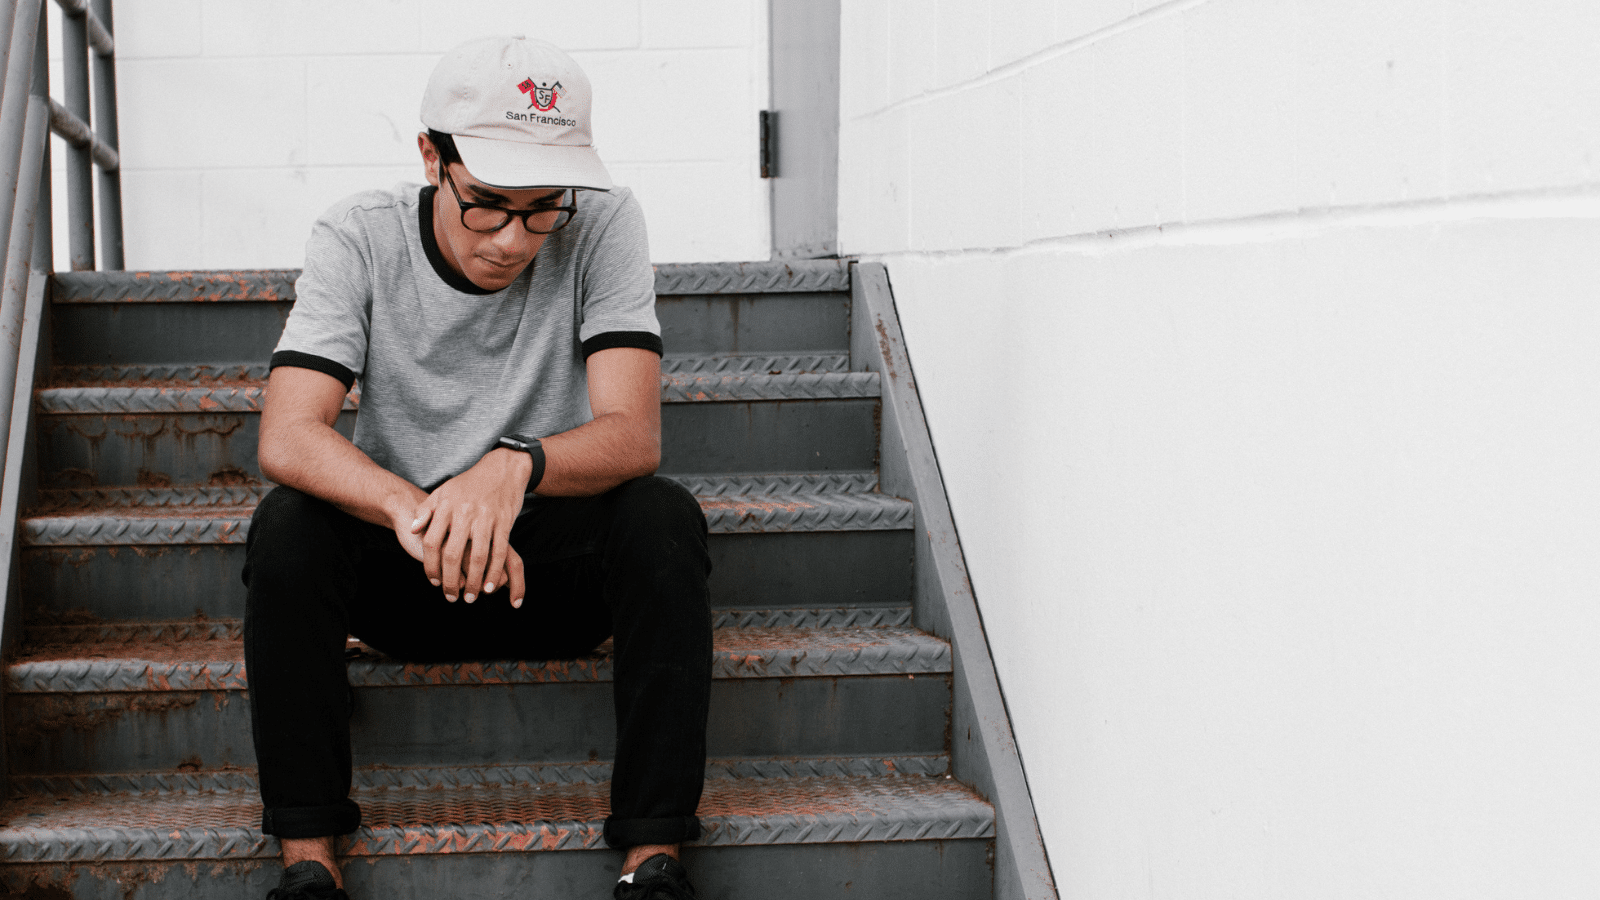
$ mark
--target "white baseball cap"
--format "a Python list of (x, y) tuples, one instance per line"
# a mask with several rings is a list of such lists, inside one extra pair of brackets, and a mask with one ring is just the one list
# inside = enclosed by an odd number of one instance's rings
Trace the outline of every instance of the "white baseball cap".
[(434, 68), (422, 100), (421, 119), (426, 127), (452, 135), (466, 169), (483, 184), (502, 188), (569, 187), (610, 190), (614, 184), (593, 145), (591, 126), (591, 86), (585, 74), (567, 53), (546, 42), (519, 36), (478, 38), (451, 49)]

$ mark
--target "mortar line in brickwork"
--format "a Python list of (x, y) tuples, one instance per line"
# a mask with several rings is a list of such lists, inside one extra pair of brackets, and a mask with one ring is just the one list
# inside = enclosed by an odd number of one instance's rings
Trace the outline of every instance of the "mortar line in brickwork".
[(1206, 4), (1212, 0), (1170, 0), (1164, 3), (1112, 24), (1040, 50), (964, 81), (925, 91), (914, 96), (895, 101), (849, 119), (854, 122), (867, 120), (883, 114), (932, 102), (970, 90), (981, 88), (1006, 79), (1053, 60), (1122, 34)]
[(1018, 245), (936, 250), (906, 250), (863, 254), (863, 258), (881, 261), (895, 260), (954, 261), (983, 257), (1002, 259), (1066, 252), (1090, 257), (1159, 247), (1230, 246), (1305, 239), (1341, 230), (1398, 228), (1497, 221), (1556, 220), (1600, 220), (1600, 182), (1573, 186), (1315, 209), (1284, 210), (1236, 218), (1166, 223), (1040, 238)]

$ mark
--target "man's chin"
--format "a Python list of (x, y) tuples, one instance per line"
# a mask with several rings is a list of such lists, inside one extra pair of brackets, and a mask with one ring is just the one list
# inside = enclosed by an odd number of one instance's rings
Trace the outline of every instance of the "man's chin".
[(488, 263), (480, 263), (469, 274), (469, 280), (479, 287), (488, 290), (497, 290), (502, 289), (512, 283), (526, 267), (526, 263), (519, 265), (507, 267), (496, 266)]

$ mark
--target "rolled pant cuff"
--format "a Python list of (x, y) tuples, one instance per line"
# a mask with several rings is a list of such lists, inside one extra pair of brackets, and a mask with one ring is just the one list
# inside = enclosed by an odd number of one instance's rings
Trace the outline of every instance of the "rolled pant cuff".
[(361, 824), (361, 808), (352, 800), (346, 799), (338, 803), (326, 806), (268, 809), (263, 812), (262, 830), (265, 834), (288, 839), (314, 838), (348, 834), (355, 831)]
[(676, 844), (696, 840), (701, 836), (700, 820), (695, 816), (660, 818), (636, 818), (626, 819), (613, 816), (607, 819), (604, 826), (604, 837), (608, 846), (618, 849), (650, 844)]

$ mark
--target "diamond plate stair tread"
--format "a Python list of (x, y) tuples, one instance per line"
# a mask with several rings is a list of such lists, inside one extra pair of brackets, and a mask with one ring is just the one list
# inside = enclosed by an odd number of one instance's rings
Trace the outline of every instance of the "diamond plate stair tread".
[[(613, 766), (608, 762), (431, 767), (357, 767), (352, 771), (355, 790), (405, 789), (426, 790), (494, 785), (513, 786), (599, 784), (610, 780)], [(138, 793), (192, 794), (259, 790), (256, 770), (252, 767), (217, 771), (122, 773), (83, 775), (12, 775), (9, 781), (12, 798), (19, 800)], [(706, 779), (743, 779), (942, 777), (950, 773), (948, 756), (931, 755), (868, 757), (711, 758), (706, 763)]]
[[(52, 370), (51, 384), (57, 387), (102, 387), (131, 386), (142, 383), (166, 386), (188, 382), (259, 382), (268, 379), (270, 366), (265, 362), (251, 364), (85, 365), (57, 366)], [(662, 373), (669, 375), (766, 375), (836, 373), (848, 371), (848, 354), (811, 354), (778, 355), (705, 355), (667, 356), (661, 360)]]
[[(122, 415), (189, 413), (260, 413), (265, 386), (260, 380), (208, 384), (176, 383), (159, 385), (85, 386), (50, 387), (35, 391), (35, 409), (42, 414), (77, 414)], [(358, 409), (358, 395), (346, 395), (343, 406), (347, 410)]]
[[(177, 621), (129, 622), (103, 622), (88, 624), (36, 624), (25, 627), (25, 643), (34, 646), (50, 644), (122, 644), (173, 643), (185, 641), (238, 640), (242, 638), (243, 621), (239, 619), (181, 620)], [(839, 607), (823, 609), (713, 609), (713, 628), (862, 628), (909, 627), (913, 620), (911, 607)]]
[[(264, 489), (256, 487), (184, 489), (109, 489), (53, 492), (49, 497), (63, 506), (27, 517), (23, 522), (23, 540), (26, 546), (95, 546), (229, 544), (245, 542), (252, 512)], [(910, 502), (873, 492), (831, 491), (812, 485), (789, 491), (740, 490), (737, 481), (718, 494), (697, 494), (711, 532), (720, 534), (807, 531), (899, 530), (913, 527), (913, 510)]]
[[(268, 270), (165, 271), (151, 272), (57, 272), (53, 277), (52, 302), (59, 304), (129, 302), (291, 302), (295, 297), (294, 284), (301, 271), (297, 269)], [(695, 264), (667, 264), (655, 266), (655, 292), (660, 296), (708, 294), (827, 291), (844, 291), (850, 288), (850, 271), (845, 261), (805, 261)]]
[[(258, 380), (199, 384), (181, 381), (161, 384), (83, 385), (49, 387), (35, 391), (36, 409), (43, 414), (129, 415), (187, 413), (260, 413), (265, 384)], [(662, 375), (660, 396), (663, 403), (873, 398), (881, 394), (878, 374), (870, 372), (780, 373), (757, 372), (724, 374), (672, 373)], [(346, 396), (343, 409), (359, 409), (359, 394), (353, 393)]]
[[(923, 840), (984, 839), (994, 836), (993, 808), (962, 784), (946, 778), (875, 778), (709, 779), (698, 811), (703, 825), (700, 846)], [(5, 825), (0, 828), (0, 858), (9, 863), (35, 862), (261, 858), (277, 855), (276, 841), (261, 835), (259, 797), (252, 791), (199, 794), (116, 794), (59, 799), (30, 798), (7, 804)], [(352, 794), (363, 808), (363, 828), (341, 840), (340, 854), (350, 856), (586, 849), (604, 847), (600, 829), (609, 810), (609, 784), (478, 785), (455, 788), (366, 790)]]
[(813, 354), (798, 355), (668, 355), (661, 360), (661, 370), (667, 374), (698, 374), (705, 375), (811, 373), (845, 372), (849, 369), (849, 354)]
[[(167, 642), (64, 644), (28, 648), (7, 667), (7, 688), (13, 693), (80, 693), (243, 690), (248, 686), (241, 639), (204, 639)], [(905, 627), (876, 628), (725, 628), (714, 631), (713, 678), (815, 677), (894, 674), (942, 674), (951, 671), (950, 645), (930, 635)], [(613, 675), (608, 643), (592, 656), (574, 660), (402, 663), (366, 650), (347, 664), (351, 685), (382, 687), (457, 684), (512, 684), (609, 681)]]
[[(93, 511), (97, 508), (151, 509), (249, 507), (259, 502), (273, 487), (269, 483), (164, 487), (102, 487), (41, 490), (37, 514)], [(742, 475), (680, 474), (666, 476), (703, 498), (716, 498), (784, 494), (826, 495), (850, 493), (869, 494), (878, 491), (878, 477), (874, 472), (831, 472)]]
[(716, 402), (765, 400), (859, 398), (877, 398), (881, 392), (878, 373), (873, 372), (836, 372), (832, 373), (758, 374), (672, 374), (663, 376), (661, 402)]

